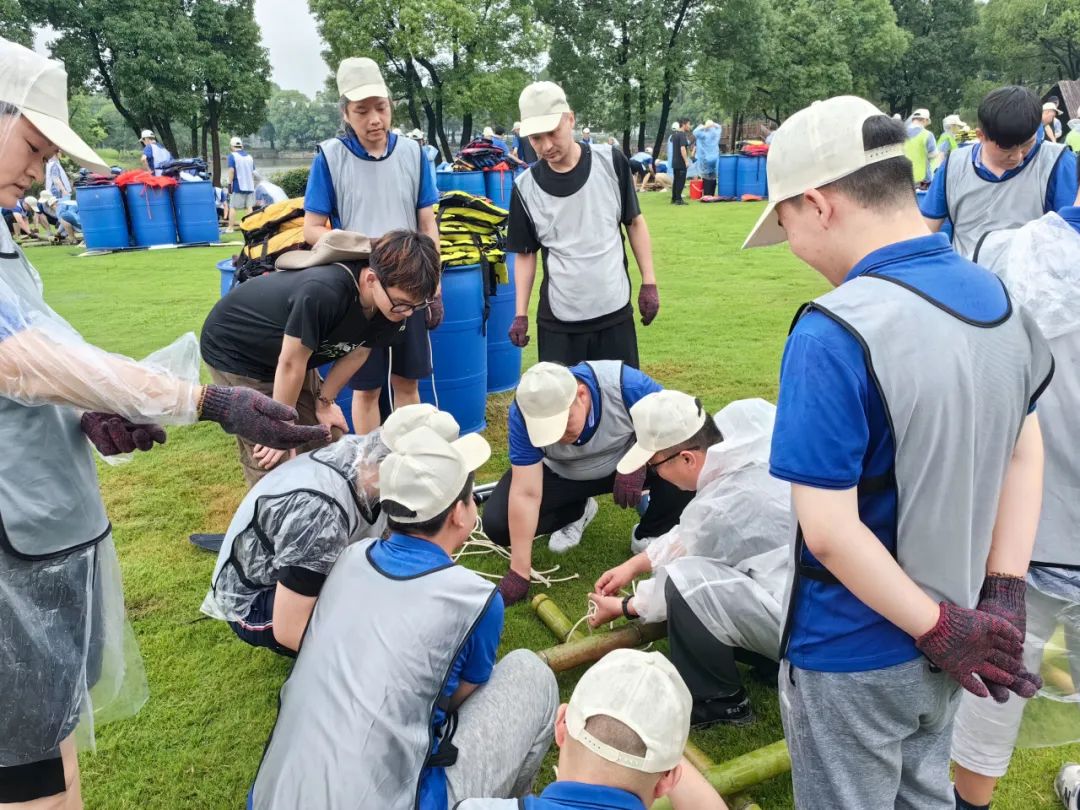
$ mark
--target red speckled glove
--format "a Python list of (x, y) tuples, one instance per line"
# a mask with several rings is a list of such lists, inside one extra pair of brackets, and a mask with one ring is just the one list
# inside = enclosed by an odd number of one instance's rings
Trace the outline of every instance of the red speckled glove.
[(523, 600), (527, 595), (530, 584), (528, 580), (515, 571), (510, 569), (499, 582), (497, 588), (503, 599), (504, 605), (508, 607)]
[(1008, 621), (1024, 636), (1026, 632), (1026, 581), (1021, 577), (997, 574), (988, 574), (984, 580), (977, 609)]
[(510, 340), (513, 345), (519, 348), (523, 348), (528, 345), (530, 340), (528, 333), (529, 320), (527, 316), (515, 316), (510, 327), (508, 334)]
[(163, 428), (155, 423), (136, 424), (119, 415), (97, 412), (87, 412), (82, 415), (80, 422), (81, 429), (102, 455), (107, 456), (133, 452), (137, 449), (141, 451), (149, 451), (156, 444), (164, 444), (167, 437)]
[(643, 466), (637, 471), (627, 474), (616, 474), (614, 483), (613, 494), (614, 503), (623, 508), (636, 508), (641, 499), (647, 469)]
[(444, 318), (444, 306), (441, 294), (439, 294), (429, 305), (426, 310), (426, 325), (429, 330), (434, 330), (441, 324)]
[(219, 423), (226, 432), (240, 436), (253, 443), (277, 449), (292, 449), (311, 442), (329, 443), (331, 439), (330, 428), (324, 425), (304, 426), (292, 424), (298, 417), (296, 410), (286, 406), (252, 389), (241, 387), (227, 387), (208, 385), (205, 390), (199, 414), (200, 421), (213, 421)]
[(654, 320), (658, 313), (660, 305), (657, 286), (654, 284), (642, 284), (639, 290), (638, 305), (642, 325), (647, 326)]

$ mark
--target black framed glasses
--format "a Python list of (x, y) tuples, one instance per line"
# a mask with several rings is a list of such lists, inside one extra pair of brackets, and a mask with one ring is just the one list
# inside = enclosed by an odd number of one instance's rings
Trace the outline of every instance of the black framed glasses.
[(691, 450), (700, 449), (696, 447), (691, 447), (689, 448), (684, 448), (657, 462), (647, 462), (645, 466), (649, 470), (654, 470), (666, 463), (678, 457), (683, 453)]
[(416, 303), (401, 301), (396, 301), (389, 293), (379, 273), (372, 268), (376, 278), (379, 284), (391, 305), (390, 312), (394, 314), (400, 314), (407, 315), (426, 310), (435, 300), (431, 299)]

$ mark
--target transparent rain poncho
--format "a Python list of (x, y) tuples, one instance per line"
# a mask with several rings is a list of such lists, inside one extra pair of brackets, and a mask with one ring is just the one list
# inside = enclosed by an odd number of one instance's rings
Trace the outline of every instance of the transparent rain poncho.
[(638, 583), (634, 606), (645, 622), (661, 621), (666, 615), (663, 586), (669, 577), (703, 623), (723, 642), (774, 657), (778, 653), (781, 604), (789, 557), (788, 544), (792, 530), (789, 485), (768, 475), (768, 463), (775, 406), (759, 398), (733, 402), (713, 417), (725, 440), (709, 449), (695, 498), (686, 506), (678, 525), (649, 545), (648, 553), (654, 569), (654, 579)]
[(301, 456), (273, 470), (248, 493), (231, 522), (218, 557), (211, 588), (203, 602), (202, 611), (211, 617), (234, 622), (245, 618), (259, 593), (275, 587), (281, 571), (293, 565), (326, 576), (345, 547), (358, 540), (381, 535), (386, 523), (379, 510), (379, 465), (390, 451), (382, 441), (380, 430), (362, 436), (348, 435), (333, 444)]

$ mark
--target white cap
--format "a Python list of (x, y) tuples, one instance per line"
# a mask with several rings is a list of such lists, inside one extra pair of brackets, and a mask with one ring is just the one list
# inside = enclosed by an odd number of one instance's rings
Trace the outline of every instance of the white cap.
[(1067, 124), (1070, 130), (1080, 132), (1080, 118), (1075, 118), (1068, 121)]
[(530, 84), (522, 92), (519, 98), (519, 110), (522, 117), (520, 135), (527, 136), (550, 132), (558, 127), (562, 119), (563, 114), (571, 111), (564, 92), (560, 86), (552, 82), (544, 81)]
[(415, 140), (422, 140), (424, 136), (422, 131), (418, 128), (415, 128), (407, 134), (409, 138)]
[(429, 427), (446, 441), (451, 442), (459, 438), (459, 425), (450, 413), (438, 410), (435, 406), (427, 403), (417, 403), (398, 407), (386, 420), (381, 429), (381, 440), (392, 452), (403, 437), (420, 427)]
[(962, 120), (958, 114), (949, 114), (943, 120), (943, 126), (947, 128), (954, 126), (963, 129), (967, 129), (967, 125)]
[(925, 108), (920, 108), (915, 110), (912, 114), (912, 118), (918, 118), (927, 120), (929, 122), (931, 118), (929, 111)]
[(646, 395), (629, 410), (637, 441), (618, 463), (617, 472), (627, 474), (640, 469), (655, 454), (673, 447), (692, 438), (706, 422), (706, 413), (693, 397), (682, 392), (671, 390), (664, 390)]
[(647, 146), (644, 151), (648, 154), (652, 154), (652, 148), (651, 146)]
[(672, 131), (676, 131), (680, 129), (680, 125), (677, 121), (672, 123)]
[(522, 414), (530, 440), (535, 447), (546, 447), (557, 443), (566, 431), (570, 408), (577, 393), (578, 381), (567, 367), (552, 362), (540, 362), (528, 369), (522, 376), (516, 391), (515, 400)]
[(1058, 114), (1063, 114), (1062, 110), (1058, 108), (1057, 103), (1052, 101), (1047, 101), (1042, 106), (1043, 111), (1052, 110)]
[(704, 124), (704, 128), (713, 128), (717, 126), (716, 122), (711, 119), (707, 119)]
[(371, 97), (389, 98), (390, 94), (379, 67), (375, 61), (366, 57), (354, 57), (343, 60), (338, 67), (336, 79), (339, 96), (343, 96), (350, 101), (359, 101)]
[(57, 201), (57, 199), (51, 192), (46, 189), (41, 192), (39, 196), (39, 200), (47, 205), (51, 205)]
[(490, 125), (483, 128), (483, 137), (490, 138), (494, 137), (495, 134), (493, 129)]
[(589, 127), (584, 127), (582, 130), (583, 135), (584, 134), (592, 132), (591, 131)]
[(521, 126), (521, 122), (519, 121), (515, 121), (513, 125), (512, 130), (519, 130)]
[(155, 138), (154, 134), (150, 129), (145, 129), (141, 131), (140, 140), (144, 140), (150, 138)]
[(67, 72), (61, 62), (48, 59), (22, 46), (0, 38), (0, 100), (18, 108), (23, 116), (50, 142), (81, 165), (98, 172), (108, 173), (108, 165), (69, 127)]
[[(662, 773), (675, 768), (681, 761), (689, 733), (692, 704), (691, 694), (675, 667), (660, 652), (647, 652), (631, 649), (618, 649), (607, 654), (581, 676), (569, 701), (565, 717), (568, 735), (595, 754), (620, 766), (646, 773)], [(640, 737), (646, 748), (645, 756), (636, 756), (618, 750), (592, 736), (585, 728), (587, 720), (601, 714), (623, 723)]]
[(380, 498), (384, 501), (393, 501), (406, 507), (416, 514), (410, 517), (393, 516), (395, 521), (403, 523), (420, 523), (436, 517), (452, 505), (461, 492), (469, 475), (485, 463), (490, 456), (490, 447), (484, 438), (475, 432), (449, 443), (430, 427), (421, 426), (395, 441), (396, 447), (383, 461), (380, 470)]
[(818, 101), (789, 117), (774, 133), (766, 165), (769, 194), (768, 205), (743, 245), (743, 249), (783, 243), (786, 236), (777, 219), (775, 207), (779, 202), (799, 196), (810, 189), (819, 188), (875, 163), (905, 155), (903, 143), (867, 150), (863, 147), (862, 127), (867, 118), (884, 114), (869, 101), (855, 96), (837, 96), (824, 101)]
[(238, 136), (233, 136), (230, 140), (230, 147), (241, 147), (242, 149), (243, 144), (242, 139)]

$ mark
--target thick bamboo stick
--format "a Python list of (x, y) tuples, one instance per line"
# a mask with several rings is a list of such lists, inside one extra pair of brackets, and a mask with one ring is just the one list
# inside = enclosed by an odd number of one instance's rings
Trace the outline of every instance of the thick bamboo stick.
[(552, 599), (545, 594), (539, 594), (531, 601), (531, 607), (541, 620), (552, 632), (561, 643), (573, 641), (581, 641), (586, 638), (586, 634), (580, 630), (573, 630), (573, 623)]
[(622, 648), (639, 647), (667, 636), (666, 622), (650, 624), (630, 623), (613, 631), (589, 636), (581, 640), (568, 642), (536, 653), (554, 672), (561, 672), (585, 664), (597, 661), (610, 651)]
[[(715, 766), (702, 773), (720, 795), (732, 796), (769, 779), (790, 771), (791, 761), (785, 741), (781, 740), (774, 743)], [(653, 810), (671, 810), (671, 803), (665, 798), (653, 803)]]
[(703, 752), (695, 745), (688, 741), (684, 750), (684, 754), (687, 759), (698, 772), (704, 773), (717, 765)]

